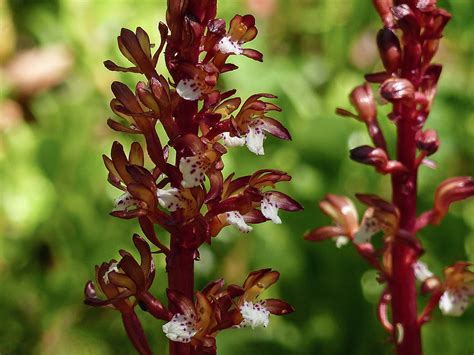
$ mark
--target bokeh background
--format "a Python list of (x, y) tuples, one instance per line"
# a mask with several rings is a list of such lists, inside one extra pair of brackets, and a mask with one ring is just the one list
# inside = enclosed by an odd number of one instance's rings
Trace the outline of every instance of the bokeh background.
[[(138, 230), (136, 223), (108, 217), (118, 191), (108, 185), (101, 155), (109, 152), (113, 139), (129, 145), (130, 137), (113, 132), (106, 126), (111, 81), (120, 79), (132, 84), (138, 77), (108, 72), (101, 63), (107, 58), (124, 64), (115, 43), (121, 27), (143, 26), (157, 42), (157, 24), (165, 15), (165, 0), (0, 0), (0, 354), (133, 354), (117, 313), (104, 309), (91, 309), (82, 304), (84, 281), (93, 278), (94, 265), (117, 256), (120, 248), (132, 250), (131, 235)], [(264, 65), (244, 58), (231, 58), (242, 69), (222, 76), (223, 88), (236, 88), (243, 98), (257, 92), (269, 92), (280, 96), (277, 102), (285, 110), (277, 116), (293, 133), (292, 143), (266, 139), (266, 157), (256, 157), (245, 149), (234, 149), (227, 157), (226, 170), (246, 174), (265, 167), (288, 170), (295, 179), (285, 189), (306, 207), (303, 213), (282, 215), (283, 225), (258, 225), (250, 235), (242, 235), (229, 228), (210, 246), (201, 248), (201, 261), (197, 263), (197, 286), (202, 287), (207, 281), (224, 276), (229, 283), (241, 283), (249, 270), (270, 266), (282, 272), (281, 281), (266, 295), (289, 300), (298, 311), (286, 317), (273, 317), (269, 329), (225, 331), (218, 338), (219, 354), (388, 354), (393, 353), (375, 318), (375, 305), (381, 288), (375, 280), (375, 275), (351, 247), (336, 248), (333, 242), (313, 244), (301, 240), (305, 230), (329, 223), (316, 206), (326, 192), (352, 195), (356, 192), (375, 192), (389, 199), (389, 179), (375, 174), (369, 167), (358, 165), (348, 160), (348, 148), (369, 142), (363, 126), (354, 120), (336, 117), (333, 110), (338, 106), (349, 108), (347, 94), (364, 79), (362, 74), (380, 69), (373, 37), (381, 24), (369, 0), (220, 0), (219, 15), (228, 20), (236, 13), (254, 12), (261, 33), (252, 45), (265, 53)], [(442, 144), (434, 159), (438, 164), (437, 170), (420, 169), (420, 211), (429, 208), (436, 185), (447, 176), (473, 174), (474, 110), (474, 3), (470, 0), (438, 1), (454, 15), (436, 59), (446, 65), (428, 127), (438, 129)], [(438, 275), (444, 266), (460, 259), (474, 261), (474, 202), (470, 201), (455, 206), (439, 228), (427, 228), (420, 235), (427, 252), (423, 258)], [(462, 318), (448, 318), (435, 311), (433, 322), (424, 327), (424, 345), (427, 355), (474, 353), (474, 306)], [(143, 314), (144, 327), (157, 354), (165, 354), (167, 345), (160, 323)], [(380, 118), (389, 140), (393, 144), (393, 128), (386, 118), (388, 107), (381, 107)], [(160, 271), (152, 291), (163, 297), (166, 275)], [(163, 260), (157, 257), (158, 270), (163, 269)]]

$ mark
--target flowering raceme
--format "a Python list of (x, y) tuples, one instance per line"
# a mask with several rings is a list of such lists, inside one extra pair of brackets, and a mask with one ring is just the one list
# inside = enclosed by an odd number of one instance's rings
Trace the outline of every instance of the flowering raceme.
[[(113, 130), (137, 137), (126, 156), (123, 145), (113, 142), (110, 156), (103, 157), (108, 173), (108, 181), (120, 191), (111, 214), (122, 219), (137, 219), (145, 237), (134, 235), (133, 240), (141, 258), (139, 263), (128, 251), (120, 250), (121, 259), (96, 267), (96, 282), (106, 299), (99, 298), (93, 282), (87, 282), (85, 292), (87, 305), (112, 307), (120, 312), (128, 336), (139, 353), (149, 355), (151, 351), (135, 310), (137, 304), (144, 311), (165, 322), (161, 329), (170, 340), (170, 354), (216, 353), (215, 337), (218, 332), (228, 328), (268, 326), (270, 314), (281, 315), (293, 312), (292, 307), (283, 301), (275, 299), (259, 299), (260, 294), (279, 279), (279, 272), (263, 269), (250, 273), (242, 287), (234, 285), (224, 286), (224, 280), (214, 281), (200, 291), (194, 291), (194, 263), (199, 257), (198, 248), (204, 243), (211, 243), (223, 228), (231, 225), (243, 233), (251, 232), (253, 224), (270, 221), (276, 224), (282, 223), (278, 210), (297, 211), (302, 207), (289, 196), (274, 189), (277, 183), (291, 180), (290, 175), (278, 170), (264, 169), (247, 176), (223, 175), (224, 157), (230, 147), (245, 146), (254, 154), (263, 155), (266, 134), (288, 141), (291, 135), (281, 123), (268, 115), (281, 109), (270, 101), (277, 97), (263, 93), (253, 95), (243, 102), (235, 96), (236, 90), (221, 91), (218, 86), (219, 76), (238, 67), (226, 61), (233, 55), (242, 55), (261, 62), (262, 54), (246, 45), (258, 35), (253, 15), (235, 16), (227, 29), (224, 20), (216, 19), (216, 0), (175, 2), (170, 0), (168, 4), (167, 24), (159, 23), (161, 40), (155, 51), (147, 33), (139, 26), (135, 32), (123, 28), (118, 38), (119, 49), (132, 66), (121, 66), (109, 60), (104, 63), (108, 70), (144, 74), (145, 80), (137, 83), (133, 91), (123, 83), (112, 82), (113, 97), (109, 106), (120, 119), (109, 119), (108, 124)], [(155, 276), (153, 256), (158, 254), (165, 256), (168, 276), (167, 307), (149, 291)], [(154, 224), (170, 233), (170, 243), (166, 246), (155, 233)], [(156, 66), (162, 56), (170, 73), (169, 79), (157, 72)], [(166, 138), (158, 136), (156, 125), (164, 127)]]
[[(357, 199), (367, 207), (360, 222), (354, 203), (345, 196), (327, 194), (319, 205), (322, 211), (334, 221), (333, 225), (316, 228), (306, 234), (305, 238), (311, 241), (334, 240), (338, 248), (351, 242), (359, 254), (379, 272), (377, 280), (385, 286), (378, 305), (378, 317), (382, 325), (389, 334), (398, 355), (418, 355), (422, 353), (421, 326), (428, 321), (433, 310), (438, 307), (444, 315), (460, 316), (469, 305), (469, 297), (474, 295), (472, 264), (460, 261), (445, 269), (443, 282), (432, 273), (424, 263), (419, 260), (424, 251), (416, 232), (430, 224), (437, 225), (441, 223), (451, 204), (474, 195), (474, 179), (468, 176), (454, 177), (441, 182), (435, 192), (433, 209), (417, 215), (417, 188), (418, 170), (424, 166), (436, 168), (435, 164), (427, 158), (437, 151), (440, 144), (436, 130), (424, 128), (434, 100), (442, 65), (430, 63), (437, 51), (444, 28), (452, 16), (445, 10), (438, 8), (435, 0), (373, 0), (373, 4), (381, 18), (384, 27), (378, 32), (376, 40), (384, 71), (365, 75), (366, 82), (353, 89), (348, 98), (356, 113), (338, 107), (336, 113), (342, 116), (354, 118), (366, 125), (372, 144), (353, 148), (350, 152), (350, 158), (359, 163), (372, 166), (379, 174), (390, 174), (392, 197), (390, 202), (371, 194), (356, 194)], [(378, 122), (375, 96), (371, 84), (379, 84), (378, 93), (381, 103), (393, 106), (388, 118), (397, 128), (396, 157), (392, 158), (383, 133)], [(417, 312), (417, 293), (431, 295), (422, 312)], [(373, 243), (377, 233), (383, 243)], [(421, 282), (420, 293), (416, 287), (416, 279)]]

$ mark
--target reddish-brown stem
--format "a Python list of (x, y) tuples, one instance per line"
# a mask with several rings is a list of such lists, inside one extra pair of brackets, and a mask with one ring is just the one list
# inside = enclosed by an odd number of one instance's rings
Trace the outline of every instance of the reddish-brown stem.
[[(185, 248), (182, 245), (183, 238), (193, 238), (190, 236), (176, 233), (171, 235), (170, 252), (167, 257), (168, 287), (171, 289), (179, 292), (191, 300), (193, 300), (194, 292), (194, 250)], [(188, 355), (193, 354), (193, 352), (190, 344), (175, 342), (170, 341), (170, 355)], [(168, 307), (173, 314), (181, 312), (172, 302)]]
[(441, 290), (437, 290), (432, 293), (432, 294), (429, 301), (423, 310), (418, 318), (418, 322), (420, 326), (429, 321), (432, 311), (438, 306), (439, 302), (440, 299), (443, 293)]
[[(395, 238), (392, 249), (392, 272), (389, 282), (390, 287), (393, 324), (397, 331), (395, 342), (398, 355), (420, 355), (422, 350), (420, 328), (417, 319), (416, 289), (414, 271), (412, 266), (416, 259), (418, 251), (412, 243), (408, 243), (404, 238)], [(410, 233), (414, 233), (416, 217), (417, 183), (416, 148), (415, 135), (416, 131), (413, 116), (415, 112), (415, 107), (404, 106), (397, 104), (394, 109), (400, 118), (397, 123), (397, 159), (407, 168), (409, 172), (392, 175), (392, 196), (393, 202), (398, 208), (400, 212), (400, 229)]]

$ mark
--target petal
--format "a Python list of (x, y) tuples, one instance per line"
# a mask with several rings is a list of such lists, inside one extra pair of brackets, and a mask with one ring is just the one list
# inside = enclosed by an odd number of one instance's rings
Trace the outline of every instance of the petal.
[(113, 210), (114, 211), (127, 211), (131, 209), (136, 208), (139, 202), (140, 201), (136, 199), (127, 191), (116, 199), (114, 200), (115, 206)]
[(167, 209), (172, 212), (174, 212), (178, 209), (186, 207), (186, 201), (182, 195), (179, 189), (175, 188), (171, 188), (167, 190), (165, 189), (157, 189), (158, 202), (162, 207)]
[(468, 306), (469, 302), (468, 294), (463, 290), (447, 289), (443, 294), (440, 299), (439, 303), (439, 307), (441, 311), (444, 315), (451, 316), (458, 316), (462, 315)]
[(248, 126), (248, 130), (246, 134), (245, 141), (248, 148), (251, 152), (257, 155), (264, 155), (263, 143), (266, 137), (266, 136), (263, 130), (264, 123), (260, 120), (255, 120)]
[(334, 237), (333, 239), (335, 243), (337, 248), (340, 248), (348, 244), (350, 240), (350, 238), (341, 235), (341, 236)]
[(183, 179), (181, 183), (182, 187), (189, 188), (199, 186), (205, 179), (205, 175), (204, 175), (207, 170), (208, 166), (205, 161), (205, 157), (201, 155), (195, 155), (197, 156), (185, 157), (181, 158), (179, 166), (179, 169), (183, 175)]
[(243, 137), (231, 136), (230, 133), (226, 132), (224, 132), (223, 134), (222, 132), (222, 137), (224, 145), (230, 147), (242, 146), (245, 145), (246, 141), (247, 140)]
[(239, 309), (243, 319), (239, 326), (240, 327), (250, 326), (253, 329), (260, 326), (267, 327), (269, 323), (269, 317), (270, 313), (265, 306), (265, 302), (261, 301), (256, 303), (250, 302), (245, 301), (240, 307)]
[(263, 198), (261, 202), (261, 209), (262, 213), (266, 218), (271, 219), (273, 223), (277, 224), (281, 224), (282, 222), (279, 216), (278, 215), (278, 211), (279, 207), (277, 202), (273, 195), (273, 193), (265, 193)]
[(358, 244), (371, 243), (371, 237), (375, 234), (381, 230), (380, 226), (376, 218), (372, 217), (373, 209), (368, 209), (365, 214), (360, 227), (354, 235), (354, 243)]
[(421, 282), (423, 282), (427, 279), (433, 276), (433, 274), (428, 268), (426, 264), (421, 261), (417, 261), (414, 265), (413, 263), (413, 268), (416, 279), (420, 281)]
[(199, 86), (195, 79), (183, 79), (178, 82), (178, 83), (176, 87), (176, 91), (180, 97), (181, 97), (186, 100), (190, 101), (194, 101), (199, 99), (202, 95), (202, 91)]
[(118, 263), (116, 262), (114, 262), (110, 264), (108, 268), (105, 272), (102, 277), (105, 284), (109, 284), (110, 282), (109, 278), (109, 274), (112, 272), (117, 272), (119, 271), (118, 267)]
[(162, 329), (168, 339), (172, 341), (184, 343), (189, 343), (194, 335), (197, 333), (194, 322), (194, 319), (188, 317), (183, 314), (177, 313), (173, 317), (170, 321), (162, 326)]
[(247, 233), (251, 231), (253, 228), (247, 224), (241, 214), (237, 211), (229, 211), (231, 212), (226, 212), (225, 216), (228, 223), (235, 226), (239, 229), (239, 231), (243, 233)]
[(238, 55), (242, 54), (243, 50), (241, 46), (236, 42), (231, 40), (228, 36), (224, 36), (218, 43), (217, 46), (219, 51), (224, 54), (234, 54)]

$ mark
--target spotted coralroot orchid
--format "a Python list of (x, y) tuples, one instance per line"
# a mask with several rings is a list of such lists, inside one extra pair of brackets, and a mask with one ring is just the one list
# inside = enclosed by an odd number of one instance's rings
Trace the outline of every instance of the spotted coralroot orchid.
[(278, 299), (259, 299), (260, 294), (278, 280), (279, 273), (270, 269), (262, 269), (250, 273), (243, 286), (231, 285), (224, 287), (224, 280), (220, 279), (212, 282), (203, 289), (195, 294), (194, 301), (176, 291), (168, 289), (168, 295), (171, 302), (177, 309), (171, 320), (162, 326), (162, 330), (170, 340), (186, 344), (190, 343), (193, 347), (200, 348), (205, 353), (212, 352), (216, 345), (216, 335), (221, 331), (231, 328), (251, 327), (252, 328), (268, 326), (271, 314), (276, 315), (283, 315), (293, 312), (293, 308), (287, 303)]
[[(421, 326), (430, 319), (431, 312), (438, 306), (444, 315), (460, 315), (466, 308), (473, 289), (471, 272), (467, 263), (459, 262), (445, 270), (445, 281), (441, 282), (418, 258), (424, 251), (417, 235), (418, 231), (430, 224), (436, 225), (441, 223), (451, 204), (474, 195), (474, 179), (467, 176), (450, 178), (441, 183), (435, 192), (433, 208), (417, 216), (417, 181), (418, 169), (423, 165), (433, 168), (437, 166), (427, 158), (437, 151), (440, 143), (436, 131), (425, 127), (436, 93), (437, 85), (443, 66), (431, 62), (436, 53), (445, 27), (452, 16), (445, 10), (437, 7), (436, 0), (373, 0), (373, 4), (383, 23), (383, 28), (378, 32), (376, 40), (384, 71), (365, 75), (366, 82), (356, 87), (348, 96), (354, 111), (338, 108), (335, 113), (345, 117), (354, 118), (365, 125), (372, 144), (353, 148), (350, 153), (350, 159), (373, 167), (377, 173), (390, 175), (392, 196), (390, 201), (372, 194), (356, 194), (357, 199), (367, 207), (361, 220), (355, 205), (348, 197), (329, 194), (320, 202), (320, 209), (333, 220), (334, 225), (317, 228), (307, 233), (305, 237), (309, 241), (333, 240), (338, 247), (351, 243), (359, 254), (379, 272), (378, 280), (385, 285), (378, 307), (378, 318), (391, 337), (397, 354), (418, 355), (422, 353), (421, 338)], [(387, 143), (378, 121), (377, 101), (392, 106), (388, 118), (396, 126), (397, 138), (395, 157), (391, 157)], [(428, 303), (421, 312), (417, 311), (417, 293), (431, 295)], [(378, 86), (378, 95), (374, 94), (373, 85)], [(417, 278), (420, 282), (420, 292), (417, 291)], [(373, 243), (375, 237), (382, 242)]]
[[(222, 281), (216, 281), (200, 292), (194, 292), (194, 264), (199, 258), (199, 247), (217, 237), (223, 228), (234, 228), (245, 234), (253, 230), (252, 225), (269, 221), (276, 224), (283, 223), (279, 211), (297, 211), (302, 208), (294, 199), (276, 190), (277, 183), (290, 181), (291, 177), (281, 170), (263, 169), (246, 176), (223, 175), (225, 155), (231, 147), (246, 146), (253, 154), (264, 155), (264, 143), (268, 134), (284, 140), (291, 140), (290, 134), (280, 122), (270, 116), (281, 109), (272, 102), (276, 97), (270, 94), (258, 93), (245, 100), (235, 96), (236, 90), (222, 91), (218, 85), (220, 75), (238, 68), (227, 61), (233, 56), (240, 55), (262, 62), (263, 55), (247, 45), (257, 34), (254, 17), (236, 15), (227, 26), (224, 20), (216, 18), (216, 0), (169, 0), (166, 17), (167, 23), (159, 23), (160, 40), (155, 47), (146, 32), (140, 26), (134, 31), (122, 29), (117, 39), (120, 52), (131, 64), (127, 66), (108, 61), (104, 63), (109, 70), (143, 75), (143, 79), (132, 89), (120, 82), (113, 82), (111, 87), (114, 96), (109, 105), (118, 118), (108, 119), (108, 125), (114, 130), (135, 138), (128, 153), (119, 141), (113, 143), (110, 155), (103, 157), (108, 173), (108, 181), (119, 190), (111, 215), (124, 219), (138, 219), (145, 239), (136, 235), (132, 238), (142, 260), (138, 263), (129, 252), (120, 250), (120, 261), (113, 260), (96, 268), (96, 284), (106, 298), (99, 298), (91, 281), (86, 284), (86, 305), (112, 307), (122, 314), (127, 334), (139, 353), (151, 354), (150, 348), (135, 310), (136, 305), (156, 318), (165, 322), (162, 329), (170, 341), (170, 354), (187, 354), (216, 353), (215, 335), (221, 330), (228, 328), (267, 326), (270, 314), (286, 314), (293, 310), (290, 305), (278, 300), (259, 300), (258, 294), (276, 281), (279, 275), (276, 271), (262, 270), (250, 274), (243, 287), (229, 286), (225, 290)], [(153, 257), (165, 256), (168, 279), (168, 306), (149, 291), (155, 274)], [(170, 243), (165, 243), (156, 234), (155, 224), (170, 235)], [(159, 73), (156, 68), (161, 56), (170, 75)], [(157, 133), (157, 126), (161, 126), (166, 136)]]

